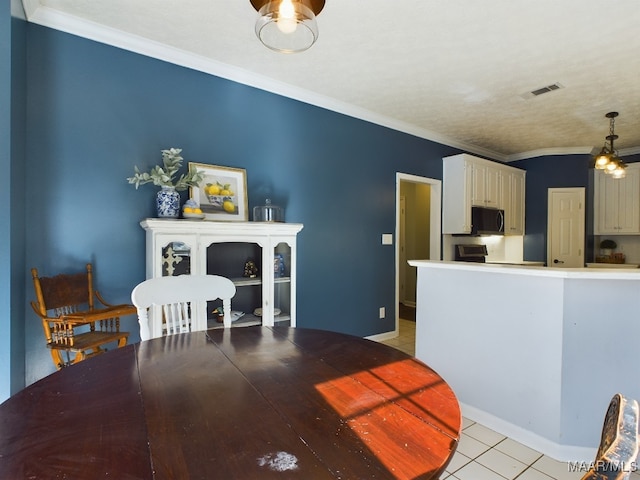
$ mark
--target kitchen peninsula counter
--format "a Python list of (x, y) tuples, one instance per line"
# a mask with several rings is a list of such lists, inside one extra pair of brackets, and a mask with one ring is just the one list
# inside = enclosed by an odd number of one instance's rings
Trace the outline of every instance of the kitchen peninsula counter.
[(640, 334), (640, 269), (563, 269), (529, 266), (412, 260), (408, 264), (417, 267), (416, 357), (433, 367), (451, 386), (461, 402), (464, 415), (558, 460), (592, 461), (599, 442), (603, 419), (611, 397), (617, 392), (640, 400), (640, 356), (637, 345)]

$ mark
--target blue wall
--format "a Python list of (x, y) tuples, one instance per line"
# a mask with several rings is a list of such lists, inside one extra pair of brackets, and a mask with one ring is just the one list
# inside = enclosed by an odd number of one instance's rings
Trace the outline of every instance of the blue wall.
[(24, 264), (25, 223), (23, 206), (24, 191), (25, 98), (26, 24), (22, 19), (12, 17), (12, 8), (15, 15), (21, 15), (21, 3), (15, 0), (11, 2), (2, 2), (0, 9), (0, 172), (0, 239), (0, 286), (0, 330), (4, 333), (0, 337), (0, 400), (20, 389), (24, 384), (25, 359), (24, 350), (25, 341), (24, 330)]
[[(546, 261), (547, 225), (548, 189), (553, 188), (587, 187), (587, 202), (586, 212), (592, 212), (592, 185), (590, 181), (589, 168), (592, 159), (590, 155), (560, 155), (558, 156), (538, 157), (515, 162), (511, 165), (526, 170), (526, 184), (525, 203), (526, 207), (525, 220), (525, 230), (527, 234), (524, 240), (524, 259), (532, 261)], [(588, 233), (593, 231), (591, 220), (587, 218), (586, 228)], [(588, 248), (584, 258), (590, 258)]]
[[(393, 312), (395, 271), (394, 248), (381, 245), (381, 235), (395, 230), (395, 173), (400, 172), (442, 179), (442, 157), (460, 152), (455, 149), (226, 80), (31, 24), (12, 27), (10, 39), (6, 34), (7, 13), (0, 10), (0, 107), (13, 100), (11, 118), (0, 108), (0, 168), (11, 170), (11, 178), (0, 176), (0, 196), (11, 208), (0, 209), (0, 238), (12, 248), (0, 251), (0, 282), (11, 282), (11, 291), (0, 289), (0, 327), (12, 328), (11, 366), (5, 345), (0, 345), (0, 398), (54, 371), (39, 322), (27, 302), (34, 297), (28, 270), (35, 265), (44, 275), (81, 269), (88, 260), (95, 264), (97, 287), (113, 302), (127, 302), (132, 288), (144, 278), (144, 236), (138, 221), (153, 214), (154, 187), (147, 185), (137, 191), (125, 181), (136, 165), (145, 169), (160, 162), (160, 149), (182, 147), (185, 160), (247, 169), (250, 209), (269, 197), (286, 208), (286, 221), (304, 223), (299, 239), (298, 325), (333, 330), (365, 336), (394, 330), (394, 318), (377, 319), (380, 305)], [(588, 155), (527, 159), (515, 164), (527, 170), (525, 259), (545, 260), (547, 187), (589, 186)], [(132, 332), (131, 342), (138, 339), (136, 319), (127, 318), (122, 325)], [(26, 374), (20, 364), (26, 357)], [(6, 375), (20, 380), (11, 384)]]
[[(181, 147), (186, 161), (243, 168), (247, 171), (250, 208), (263, 203), (267, 195), (285, 208), (286, 221), (305, 224), (299, 238), (298, 326), (333, 330), (365, 336), (394, 330), (393, 314), (380, 321), (378, 307), (394, 312), (395, 259), (393, 247), (381, 246), (381, 234), (395, 231), (395, 175), (397, 171), (442, 179), (442, 157), (459, 152), (455, 149), (232, 82), (38, 26), (28, 24), (28, 126), (26, 206), (28, 235), (25, 271), (35, 265), (44, 275), (81, 269), (88, 260), (95, 264), (97, 286), (112, 302), (128, 301), (131, 289), (144, 278), (144, 235), (138, 221), (153, 214), (154, 187), (146, 184), (137, 191), (124, 179), (132, 174), (134, 164), (145, 169), (160, 162), (160, 149)], [(27, 384), (53, 371), (37, 318), (27, 308)], [(133, 332), (131, 342), (138, 339), (135, 318), (126, 319), (123, 326)], [(33, 296), (29, 279), (24, 283), (28, 301)]]

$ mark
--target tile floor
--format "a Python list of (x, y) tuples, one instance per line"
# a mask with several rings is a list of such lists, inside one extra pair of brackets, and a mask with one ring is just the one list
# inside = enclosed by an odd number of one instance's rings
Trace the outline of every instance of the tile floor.
[[(570, 472), (567, 462), (560, 462), (531, 449), (480, 424), (464, 418), (461, 439), (457, 449), (445, 472), (439, 479), (444, 480), (580, 480), (585, 472)], [(381, 342), (415, 356), (415, 322), (400, 319), (399, 337)], [(629, 480), (640, 480), (640, 472), (633, 472)]]

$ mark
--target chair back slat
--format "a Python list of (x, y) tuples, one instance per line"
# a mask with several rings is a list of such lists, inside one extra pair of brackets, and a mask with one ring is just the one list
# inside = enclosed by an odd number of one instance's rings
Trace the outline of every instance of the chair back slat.
[(40, 287), (42, 292), (42, 301), (46, 310), (53, 310), (73, 306), (77, 309), (77, 306), (84, 305), (88, 306), (89, 299), (88, 294), (89, 290), (87, 273), (79, 273), (77, 274), (63, 274), (52, 277), (43, 277), (39, 278)]

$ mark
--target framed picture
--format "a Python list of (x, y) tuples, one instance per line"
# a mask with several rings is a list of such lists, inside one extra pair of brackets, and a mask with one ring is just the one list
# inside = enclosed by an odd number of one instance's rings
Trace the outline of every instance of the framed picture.
[(205, 177), (198, 187), (190, 187), (190, 197), (198, 202), (206, 220), (227, 221), (248, 221), (248, 208), (246, 174), (246, 170), (235, 168), (210, 165), (190, 162), (189, 168), (195, 167)]

